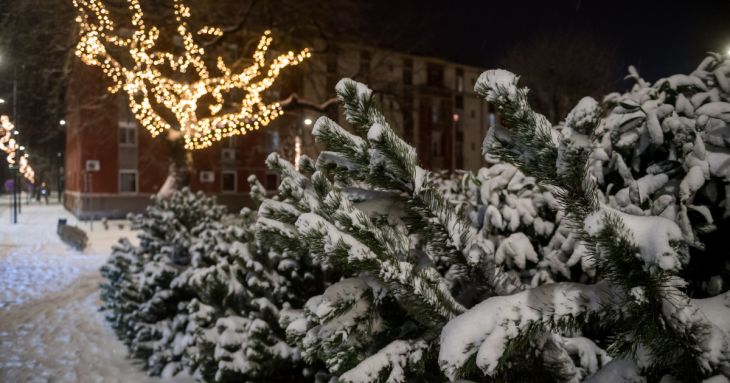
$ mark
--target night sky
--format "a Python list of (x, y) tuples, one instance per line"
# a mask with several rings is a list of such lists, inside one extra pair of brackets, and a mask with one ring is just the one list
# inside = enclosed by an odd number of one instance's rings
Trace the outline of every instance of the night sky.
[[(411, 1), (375, 0), (374, 20), (389, 20), (384, 25), (411, 23), (411, 41), (413, 49), (421, 53), (443, 56), (459, 62), (487, 67), (497, 64), (500, 56), (514, 44), (537, 34), (568, 33), (588, 34), (607, 47), (616, 50), (623, 74), (629, 64), (635, 65), (646, 79), (651, 81), (676, 73), (687, 73), (696, 67), (708, 51), (725, 52), (730, 48), (730, 1), (591, 1), (585, 0), (553, 1)], [(376, 21), (372, 27), (385, 27)]]

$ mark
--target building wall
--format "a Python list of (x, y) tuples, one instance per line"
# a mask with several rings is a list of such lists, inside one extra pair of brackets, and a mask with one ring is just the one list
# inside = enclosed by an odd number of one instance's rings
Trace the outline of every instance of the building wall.
[[(115, 176), (118, 165), (117, 149), (115, 137), (109, 137), (110, 130), (108, 126), (115, 126), (117, 119), (117, 110), (114, 96), (104, 96), (108, 84), (98, 71), (76, 62), (73, 74), (69, 81), (66, 104), (74, 107), (69, 108), (66, 116), (67, 126), (65, 168), (66, 190), (70, 192), (70, 202), (76, 210), (82, 210), (85, 206), (82, 201), (75, 201), (72, 193), (115, 193), (117, 188), (117, 181)], [(104, 171), (96, 172), (86, 172), (84, 168), (87, 160), (99, 160), (103, 167)]]
[[(293, 93), (306, 100), (323, 101), (334, 97), (334, 86), (340, 78), (348, 77), (365, 82), (373, 89), (377, 102), (393, 128), (408, 142), (416, 147), (422, 166), (434, 170), (477, 169), (485, 164), (481, 154), (481, 143), (488, 127), (489, 113), (487, 106), (472, 90), (481, 69), (452, 63), (435, 58), (420, 57), (351, 44), (333, 44), (328, 51), (284, 72), (270, 93), (271, 99), (282, 99)], [(87, 67), (77, 62), (68, 89), (67, 100), (66, 207), (81, 217), (121, 216), (129, 212), (140, 212), (164, 182), (168, 172), (170, 149), (164, 137), (152, 138), (146, 130), (138, 126), (127, 106), (126, 95), (108, 95), (107, 85), (97, 69)], [(247, 177), (253, 173), (268, 189), (276, 189), (278, 178), (265, 167), (265, 158), (274, 151), (293, 162), (297, 156), (306, 155), (315, 158), (321, 149), (311, 134), (312, 124), (321, 114), (303, 109), (285, 113), (268, 127), (217, 143), (209, 148), (192, 152), (191, 189), (214, 195), (234, 211), (249, 203)], [(136, 172), (137, 179), (135, 192), (120, 192), (120, 171)], [(133, 145), (121, 143), (120, 128), (136, 128), (136, 139)], [(327, 111), (328, 116), (349, 129), (338, 106)], [(224, 174), (235, 174), (235, 189), (224, 192), (222, 184)], [(84, 171), (85, 162), (91, 159), (99, 160), (102, 168), (97, 172)], [(295, 142), (301, 143), (299, 153), (295, 149)]]

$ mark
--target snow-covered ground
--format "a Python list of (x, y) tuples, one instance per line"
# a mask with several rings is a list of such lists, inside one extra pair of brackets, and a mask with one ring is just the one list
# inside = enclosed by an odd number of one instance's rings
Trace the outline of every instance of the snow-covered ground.
[[(120, 237), (133, 235), (124, 221), (112, 221), (106, 231), (98, 221), (93, 224), (79, 222), (59, 205), (24, 205), (17, 225), (11, 225), (8, 207), (0, 204), (0, 382), (162, 382), (163, 380), (147, 377), (134, 362), (126, 357), (126, 350), (98, 311), (99, 303), (98, 284), (102, 281), (98, 270), (109, 254), (111, 245)], [(68, 222), (84, 229), (89, 235), (89, 247), (81, 254), (61, 242), (56, 233), (57, 218), (66, 218)], [(166, 382), (191, 382), (191, 378), (181, 377)]]

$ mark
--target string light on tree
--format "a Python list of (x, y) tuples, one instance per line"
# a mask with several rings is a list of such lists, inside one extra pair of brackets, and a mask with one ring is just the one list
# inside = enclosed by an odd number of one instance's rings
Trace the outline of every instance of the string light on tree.
[[(149, 130), (153, 137), (166, 131), (179, 129), (184, 138), (186, 149), (198, 149), (207, 147), (224, 138), (245, 133), (265, 126), (282, 114), (282, 106), (277, 102), (266, 104), (263, 99), (263, 93), (272, 86), (283, 68), (300, 64), (311, 55), (307, 48), (297, 53), (290, 51), (267, 62), (266, 55), (272, 40), (270, 31), (266, 31), (259, 41), (251, 65), (236, 71), (225, 63), (222, 57), (217, 57), (215, 68), (211, 70), (205, 62), (205, 51), (194, 39), (187, 25), (191, 10), (180, 0), (174, 0), (174, 13), (177, 24), (177, 32), (182, 42), (183, 53), (177, 54), (156, 49), (161, 30), (146, 26), (140, 0), (127, 0), (131, 16), (132, 34), (128, 37), (122, 37), (101, 0), (72, 0), (78, 11), (76, 20), (80, 28), (80, 37), (75, 53), (85, 64), (99, 67), (112, 82), (110, 92), (124, 91), (128, 95), (130, 109), (140, 123)], [(226, 110), (226, 96), (239, 91), (244, 94), (234, 110)], [(205, 26), (196, 33), (201, 36), (219, 37), (224, 34), (220, 28)], [(109, 50), (121, 49), (130, 55), (130, 63), (113, 57)], [(207, 113), (197, 110), (207, 107)], [(161, 114), (158, 109), (165, 109)]]
[(19, 158), (19, 170), (22, 175), (32, 183), (35, 183), (35, 177), (34, 179), (35, 174), (33, 169), (29, 164), (28, 158), (28, 154), (25, 154)]
[(0, 125), (3, 134), (0, 138), (0, 150), (7, 154), (6, 159), (9, 165), (14, 165), (15, 163), (16, 151), (20, 148), (16, 141), (14, 137), (16, 134), (14, 129), (14, 125), (12, 124), (7, 116), (3, 115), (4, 116), (0, 116)]
[(17, 152), (25, 150), (25, 146), (20, 146), (15, 139), (14, 136), (18, 134), (14, 126), (6, 115), (2, 115), (0, 118), (0, 150), (7, 154), (6, 159), (9, 165), (14, 165), (18, 163), (20, 173), (32, 183), (35, 183), (34, 171), (29, 163), (27, 152), (16, 161), (17, 156)]

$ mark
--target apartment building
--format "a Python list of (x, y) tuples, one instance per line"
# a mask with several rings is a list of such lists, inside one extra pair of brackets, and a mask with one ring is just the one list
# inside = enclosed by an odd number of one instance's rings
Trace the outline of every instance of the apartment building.
[[(482, 166), (481, 143), (488, 127), (494, 124), (495, 116), (472, 89), (482, 69), (432, 57), (418, 56), (350, 43), (330, 43), (329, 49), (283, 74), (269, 95), (273, 100), (282, 99), (295, 92), (300, 99), (317, 103), (333, 98), (338, 79), (349, 77), (366, 83), (373, 89), (376, 100), (396, 131), (408, 142), (415, 146), (422, 166), (429, 169), (453, 171), (457, 169), (475, 170)], [(141, 212), (165, 180), (169, 167), (170, 149), (163, 137), (153, 138), (137, 122), (128, 110), (126, 95), (109, 95), (106, 90), (108, 84), (97, 70), (76, 62), (67, 92), (66, 192), (65, 206), (81, 218), (120, 217), (130, 212)], [(269, 189), (275, 189), (279, 179), (265, 168), (264, 160), (268, 154), (275, 151), (293, 161), (303, 154), (315, 158), (319, 149), (311, 134), (312, 125), (321, 114), (308, 109), (296, 109), (286, 113), (264, 129), (223, 140), (210, 147), (192, 152), (191, 189), (216, 195), (219, 201), (235, 211), (248, 203), (248, 176), (253, 173)], [(338, 106), (334, 105), (325, 111), (329, 117), (347, 127)], [(234, 54), (240, 48), (233, 43), (222, 48)]]

